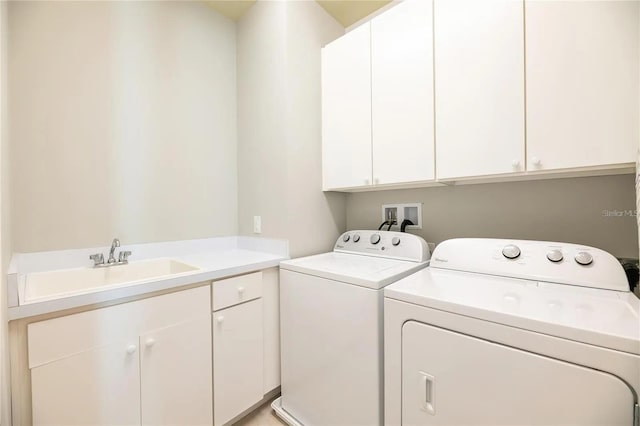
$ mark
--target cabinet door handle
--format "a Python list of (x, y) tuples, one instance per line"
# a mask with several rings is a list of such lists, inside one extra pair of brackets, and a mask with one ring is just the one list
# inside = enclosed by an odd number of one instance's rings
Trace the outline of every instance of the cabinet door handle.
[(541, 162), (540, 158), (536, 157), (533, 157), (532, 160), (533, 165), (538, 166), (542, 165), (541, 164)]
[(515, 158), (512, 162), (512, 167), (515, 168), (519, 169), (520, 167), (520, 160), (516, 159)]
[(419, 389), (421, 397), (421, 408), (429, 414), (435, 415), (435, 379), (433, 376), (421, 371), (419, 373)]
[(374, 184), (377, 185), (379, 184), (379, 178), (377, 177), (375, 178), (374, 179)]
[(237, 290), (239, 295), (242, 296), (244, 294), (245, 288), (243, 287), (238, 287)]
[(147, 347), (151, 347), (155, 344), (155, 340), (152, 338), (150, 338), (145, 341), (145, 346)]
[(371, 184), (370, 183), (370, 179), (369, 178), (365, 178), (364, 180), (364, 184), (367, 185)]
[(216, 320), (218, 324), (222, 324), (224, 321), (224, 316), (218, 316)]
[(132, 344), (133, 345), (129, 345), (126, 349), (127, 354), (131, 355), (132, 354), (136, 352), (137, 348), (137, 346)]

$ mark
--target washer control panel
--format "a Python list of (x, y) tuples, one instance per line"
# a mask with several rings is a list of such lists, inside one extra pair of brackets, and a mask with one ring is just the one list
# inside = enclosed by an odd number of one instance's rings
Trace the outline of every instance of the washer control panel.
[(334, 251), (389, 258), (419, 262), (424, 262), (430, 259), (430, 251), (425, 240), (418, 236), (411, 234), (399, 232), (367, 230), (356, 230), (346, 232), (339, 237), (334, 247)]
[(449, 269), (548, 282), (629, 292), (629, 287), (626, 275), (619, 261), (609, 253), (596, 248), (568, 243), (516, 240), (464, 238), (445, 241), (437, 246), (433, 253), (430, 265), (436, 268)]
[[(502, 248), (502, 255), (506, 258), (511, 260), (516, 259), (520, 256), (521, 252), (520, 248), (514, 244), (508, 244)], [(593, 263), (593, 255), (587, 251), (580, 251), (576, 253), (575, 252), (574, 261), (580, 265), (587, 266)], [(558, 248), (554, 248), (547, 252), (546, 256), (549, 261), (556, 263), (564, 260), (564, 255), (562, 250)]]

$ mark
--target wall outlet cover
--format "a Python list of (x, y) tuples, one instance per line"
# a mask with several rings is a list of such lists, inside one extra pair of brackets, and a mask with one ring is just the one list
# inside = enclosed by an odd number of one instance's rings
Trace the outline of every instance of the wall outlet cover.
[(253, 221), (253, 232), (257, 234), (259, 234), (262, 232), (261, 229), (261, 216), (254, 216)]

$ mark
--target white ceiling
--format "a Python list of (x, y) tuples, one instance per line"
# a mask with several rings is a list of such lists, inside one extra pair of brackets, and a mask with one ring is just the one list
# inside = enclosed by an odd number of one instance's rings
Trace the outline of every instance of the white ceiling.
[[(345, 27), (350, 26), (391, 2), (393, 0), (316, 0), (318, 4)], [(217, 11), (235, 21), (239, 19), (255, 4), (256, 0), (208, 0), (207, 3)], [(312, 0), (296, 0), (299, 1), (314, 1)]]

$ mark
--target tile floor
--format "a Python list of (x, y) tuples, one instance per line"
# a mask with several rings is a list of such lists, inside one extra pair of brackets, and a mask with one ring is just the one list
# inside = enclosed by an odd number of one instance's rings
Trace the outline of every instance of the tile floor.
[(279, 419), (276, 415), (271, 408), (272, 399), (270, 400), (246, 417), (234, 425), (237, 426), (282, 426), (286, 424)]

